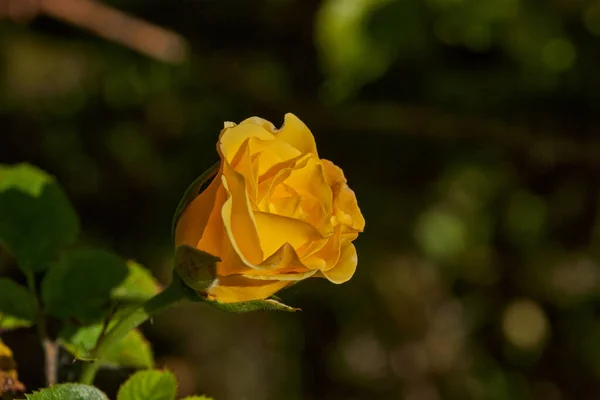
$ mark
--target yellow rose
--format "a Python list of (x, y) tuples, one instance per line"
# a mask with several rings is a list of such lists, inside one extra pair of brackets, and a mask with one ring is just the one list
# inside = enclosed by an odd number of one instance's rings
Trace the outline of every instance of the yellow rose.
[(296, 116), (287, 113), (283, 127), (278, 130), (268, 121), (255, 117), (247, 119), (238, 125), (227, 122), (219, 137), (217, 147), (221, 160), (217, 174), (209, 186), (186, 207), (178, 220), (175, 231), (175, 246), (186, 245), (216, 256), (221, 260), (216, 266), (216, 278), (203, 294), (207, 299), (227, 303), (265, 299), (295, 282), (311, 277), (324, 277), (334, 283), (343, 283), (351, 278), (357, 266), (357, 254), (352, 242), (364, 228), (365, 221), (358, 207), (354, 192), (348, 186), (342, 170), (330, 161), (319, 158), (312, 133)]

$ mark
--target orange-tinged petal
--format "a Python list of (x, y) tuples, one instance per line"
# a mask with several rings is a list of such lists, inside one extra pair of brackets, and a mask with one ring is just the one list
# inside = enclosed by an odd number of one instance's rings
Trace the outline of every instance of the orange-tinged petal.
[(226, 235), (222, 217), (222, 208), (226, 200), (227, 195), (225, 190), (221, 183), (221, 177), (218, 176), (214, 179), (219, 182), (219, 184), (215, 198), (214, 207), (209, 217), (206, 225), (198, 242), (189, 245), (216, 256), (221, 257), (223, 250), (223, 241)]
[(221, 186), (221, 182), (219, 176), (222, 170), (221, 166), (217, 175), (206, 189), (188, 205), (180, 217), (177, 223), (175, 233), (175, 243), (177, 247), (181, 245), (188, 245), (194, 247), (198, 244), (208, 223), (211, 213), (217, 204), (216, 199), (218, 190)]
[(215, 300), (224, 303), (231, 303), (256, 300), (264, 300), (292, 283), (292, 281), (251, 279), (238, 275), (228, 276), (220, 277), (208, 288), (206, 293), (209, 300)]
[(343, 240), (341, 247), (341, 255), (336, 265), (332, 269), (325, 271), (321, 271), (321, 274), (327, 278), (330, 281), (337, 284), (343, 283), (349, 280), (353, 275), (356, 269), (358, 260), (356, 250), (353, 244), (347, 240)]
[(314, 240), (320, 239), (322, 235), (310, 224), (300, 220), (274, 214), (256, 211), (255, 216), (256, 225), (258, 229), (260, 240), (260, 245), (264, 254), (272, 254), (279, 250), (285, 243), (289, 243), (295, 250)]
[(217, 276), (239, 275), (247, 272), (254, 267), (246, 260), (242, 260), (240, 255), (227, 236), (227, 234), (223, 226), (223, 234), (221, 251), (218, 256), (222, 260), (216, 264)]
[(227, 192), (228, 197), (222, 208), (222, 214), (223, 222), (229, 240), (235, 250), (243, 261), (249, 266), (259, 264), (263, 259), (257, 227), (254, 218), (246, 188), (245, 180), (243, 176), (232, 169), (227, 162), (224, 162), (223, 175), (222, 177), (223, 185)]
[(317, 150), (314, 138), (308, 127), (298, 118), (293, 114), (287, 113), (284, 120), (284, 124), (280, 130), (276, 134), (277, 138), (285, 141), (293, 146), (302, 153), (310, 153), (317, 154)]

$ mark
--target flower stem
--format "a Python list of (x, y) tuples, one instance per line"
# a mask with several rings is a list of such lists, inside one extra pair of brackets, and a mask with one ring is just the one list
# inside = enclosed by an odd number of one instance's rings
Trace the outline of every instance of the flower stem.
[(34, 274), (31, 272), (26, 273), (27, 284), (35, 304), (35, 322), (37, 333), (43, 349), (44, 355), (44, 369), (46, 381), (46, 385), (50, 386), (57, 382), (57, 358), (58, 350), (55, 342), (54, 342), (49, 338), (47, 329), (46, 320), (40, 305), (40, 301), (38, 296)]
[(172, 283), (163, 291), (150, 299), (145, 303), (125, 316), (99, 340), (96, 349), (96, 359), (84, 365), (80, 378), (80, 382), (89, 385), (93, 384), (96, 374), (100, 367), (104, 356), (108, 349), (125, 337), (126, 334), (137, 327), (157, 313), (185, 298), (187, 294), (186, 288), (178, 277), (174, 276)]

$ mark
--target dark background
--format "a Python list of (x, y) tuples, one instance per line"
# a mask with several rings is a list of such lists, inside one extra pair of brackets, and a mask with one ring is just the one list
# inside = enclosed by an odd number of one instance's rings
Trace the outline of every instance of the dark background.
[[(365, 232), (356, 241), (360, 262), (354, 279), (340, 287), (314, 278), (280, 294), (285, 302), (304, 310), (299, 313), (228, 314), (198, 304), (186, 304), (160, 315), (143, 329), (153, 343), (158, 362), (178, 373), (181, 394), (204, 393), (218, 399), (275, 399), (536, 400), (593, 399), (600, 398), (600, 266), (598, 262), (600, 234), (600, 141), (598, 137), (600, 93), (600, 2), (596, 0), (122, 0), (102, 3), (163, 27), (177, 46), (162, 46), (155, 36), (141, 35), (141, 42), (154, 56), (144, 56), (127, 44), (139, 28), (127, 20), (101, 19), (102, 13), (85, 13), (89, 4), (76, 0), (0, 1), (0, 163), (31, 162), (53, 173), (66, 189), (80, 215), (84, 233), (81, 244), (103, 246), (146, 265), (164, 282), (169, 280), (172, 257), (170, 226), (172, 213), (187, 184), (217, 160), (215, 142), (224, 121), (240, 121), (255, 114), (280, 126), (285, 112), (293, 112), (311, 128), (322, 156), (342, 166), (367, 221)], [(116, 33), (116, 42), (101, 38), (108, 31)], [(84, 29), (90, 21), (98, 27), (93, 34)], [(60, 5), (75, 17), (61, 18)], [(98, 381), (113, 389), (107, 374)]]

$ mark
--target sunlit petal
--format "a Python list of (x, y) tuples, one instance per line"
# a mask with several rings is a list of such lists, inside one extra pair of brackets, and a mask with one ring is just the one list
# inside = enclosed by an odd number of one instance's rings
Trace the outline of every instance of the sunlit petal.
[[(207, 252), (216, 256), (221, 257), (226, 236), (226, 233), (222, 217), (222, 209), (227, 197), (226, 191), (220, 182), (221, 181), (218, 176), (214, 179), (219, 182), (219, 184), (215, 198), (214, 207), (211, 212), (207, 222), (206, 227), (203, 231), (201, 237), (198, 242), (190, 245), (196, 247), (201, 250)], [(189, 229), (194, 229), (192, 225)]]
[(254, 137), (263, 140), (269, 140), (273, 141), (275, 139), (274, 135), (259, 125), (252, 123), (242, 123), (222, 130), (219, 138), (218, 147), (219, 152), (230, 164), (245, 140)]
[(341, 169), (330, 161), (324, 159), (321, 160), (324, 167), (326, 180), (331, 187), (333, 192), (333, 202), (334, 214), (340, 224), (344, 224), (353, 232), (361, 232), (364, 230), (365, 220), (358, 206), (355, 194), (349, 187), (346, 179)]
[(285, 141), (293, 146), (302, 153), (312, 153), (318, 155), (314, 138), (308, 127), (299, 119), (293, 114), (287, 113), (284, 120), (284, 124), (277, 134), (276, 133), (277, 138)]
[(206, 295), (209, 300), (215, 300), (224, 303), (231, 303), (265, 299), (294, 282), (291, 281), (251, 279), (237, 275), (220, 277), (207, 289)]
[(261, 268), (249, 271), (243, 275), (252, 279), (271, 279), (296, 281), (305, 279), (313, 275), (317, 271), (307, 270), (306, 266), (301, 262), (295, 250), (289, 243), (285, 243), (278, 251), (269, 257), (261, 264)]
[(223, 223), (229, 239), (232, 245), (239, 255), (241, 259), (249, 265), (255, 264), (259, 264), (263, 258), (256, 223), (254, 219), (244, 177), (235, 171), (225, 161), (224, 165), (222, 178), (224, 187), (227, 192), (228, 196), (222, 208), (222, 213)]
[(343, 283), (349, 280), (353, 275), (356, 269), (358, 260), (356, 250), (354, 246), (350, 241), (344, 240), (341, 246), (341, 255), (336, 265), (332, 269), (325, 271), (321, 271), (321, 274), (327, 278), (330, 281), (337, 284)]
[(321, 235), (313, 226), (306, 222), (300, 220), (269, 213), (256, 211), (255, 214), (255, 219), (259, 234), (260, 240), (260, 245), (264, 254), (273, 254), (287, 242), (294, 248), (299, 248), (314, 240), (320, 239)]
[(177, 223), (175, 233), (175, 242), (177, 246), (182, 245), (187, 245), (195, 247), (202, 236), (209, 221), (209, 218), (214, 208), (220, 208), (221, 204), (217, 204), (217, 192), (221, 185), (220, 179), (217, 177), (220, 175), (222, 168), (220, 168), (217, 176), (205, 190), (188, 205), (180, 217)]

